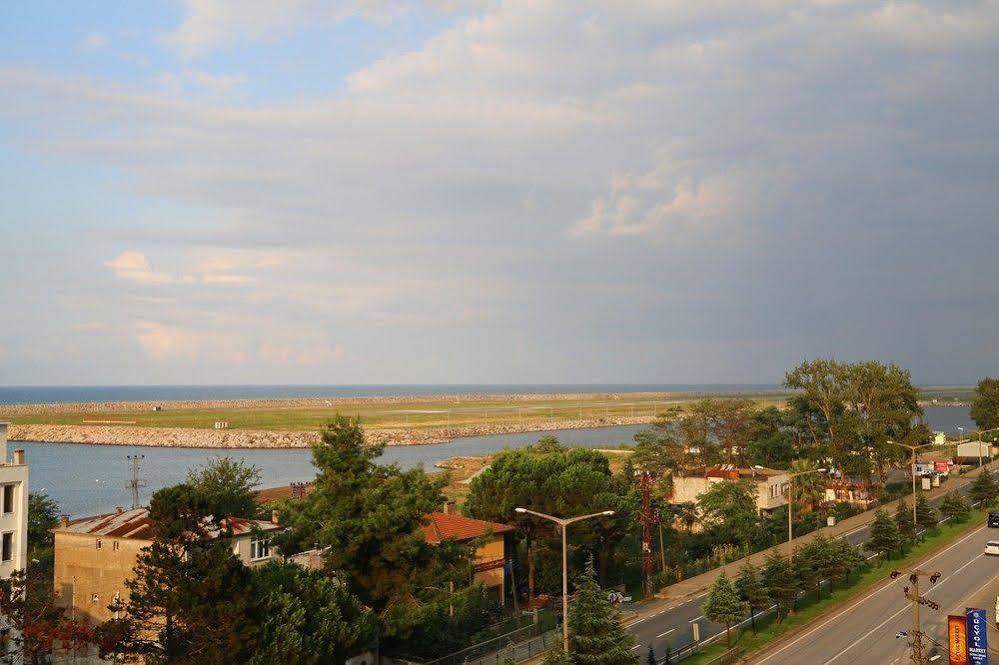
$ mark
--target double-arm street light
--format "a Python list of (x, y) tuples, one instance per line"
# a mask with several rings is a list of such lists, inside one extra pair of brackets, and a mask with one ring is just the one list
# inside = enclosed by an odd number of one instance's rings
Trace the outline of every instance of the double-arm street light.
[(916, 468), (917, 460), (916, 449), (934, 445), (931, 443), (916, 445), (915, 446), (889, 440), (886, 442), (911, 450), (911, 467), (910, 471), (912, 479), (912, 506), (913, 522), (914, 528), (918, 528), (916, 505)]
[[(791, 554), (793, 535), (792, 514), (793, 494), (793, 479), (799, 476), (817, 473), (824, 473), (828, 469), (822, 468), (810, 469), (791, 474), (786, 474), (789, 480), (788, 483), (787, 499), (788, 511), (788, 555)], [(754, 465), (753, 469), (762, 470), (767, 468), (759, 465)]]
[(515, 512), (523, 514), (528, 514), (554, 522), (560, 527), (562, 540), (563, 603), (563, 647), (565, 655), (569, 655), (569, 624), (568, 601), (568, 590), (567, 527), (571, 524), (592, 518), (613, 515), (614, 511), (610, 510), (571, 518), (560, 518), (520, 507), (516, 507)]

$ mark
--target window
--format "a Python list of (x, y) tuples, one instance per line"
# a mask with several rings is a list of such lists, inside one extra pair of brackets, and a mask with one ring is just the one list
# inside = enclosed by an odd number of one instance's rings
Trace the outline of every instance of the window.
[(15, 491), (15, 485), (11, 484), (3, 485), (3, 513), (8, 514), (14, 512)]
[(2, 534), (2, 546), (0, 546), (0, 560), (7, 562), (13, 560), (13, 532), (7, 532)]
[(270, 556), (269, 549), (270, 545), (269, 538), (255, 536), (251, 539), (250, 546), (250, 556), (251, 560), (255, 560), (267, 558)]
[(113, 550), (116, 551), (119, 549), (119, 543), (118, 541), (114, 541), (113, 544)]
[(97, 539), (96, 542), (96, 549), (102, 549), (102, 543), (101, 539)]

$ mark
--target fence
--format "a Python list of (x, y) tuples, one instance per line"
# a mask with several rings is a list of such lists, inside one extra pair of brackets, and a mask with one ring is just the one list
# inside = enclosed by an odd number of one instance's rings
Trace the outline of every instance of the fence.
[(556, 641), (552, 636), (562, 634), (556, 630), (546, 630), (551, 625), (547, 621), (529, 625), (429, 662), (424, 665), (500, 665), (512, 659), (515, 663), (539, 654)]

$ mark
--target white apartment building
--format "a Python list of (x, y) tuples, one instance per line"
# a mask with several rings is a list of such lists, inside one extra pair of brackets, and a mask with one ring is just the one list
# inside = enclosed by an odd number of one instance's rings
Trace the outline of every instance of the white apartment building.
[[(7, 422), (0, 422), (0, 501), (0, 577), (9, 578), (14, 571), (25, 569), (27, 562), (27, 536), (28, 482), (29, 472), (23, 449), (15, 449), (12, 456), (8, 458), (7, 443)], [(0, 616), (0, 653), (6, 654), (12, 636), (5, 620)]]

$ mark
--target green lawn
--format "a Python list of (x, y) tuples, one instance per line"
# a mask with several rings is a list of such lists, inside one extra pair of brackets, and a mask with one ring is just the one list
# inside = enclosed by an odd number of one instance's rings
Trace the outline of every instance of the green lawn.
[[(755, 636), (749, 626), (732, 631), (732, 644), (742, 649), (744, 655), (760, 650), (778, 638), (797, 631), (827, 613), (852, 600), (859, 595), (888, 580), (890, 572), (916, 563), (966, 533), (983, 524), (987, 510), (974, 510), (966, 521), (955, 524), (945, 524), (909, 550), (904, 557), (878, 562), (859, 575), (849, 587), (835, 589), (831, 594), (825, 593), (821, 601), (816, 601), (814, 592), (807, 594), (806, 598), (799, 602), (799, 610), (779, 623), (772, 617), (765, 620), (757, 620), (758, 632)], [(693, 656), (682, 661), (686, 665), (706, 665), (727, 651), (723, 637), (719, 640)]]
[[(288, 431), (317, 430), (325, 421), (338, 412), (361, 418), (365, 426), (373, 428), (421, 428), (489, 424), (517, 425), (558, 421), (614, 419), (633, 417), (651, 418), (673, 406), (696, 399), (694, 395), (664, 397), (644, 394), (621, 394), (611, 397), (596, 395), (572, 399), (545, 398), (517, 400), (499, 396), (474, 401), (433, 398), (398, 401), (343, 403), (327, 407), (312, 403), (308, 406), (249, 406), (241, 408), (173, 408), (166, 404), (162, 411), (142, 410), (116, 410), (104, 412), (85, 412), (59, 407), (30, 414), (4, 413), (0, 406), (0, 417), (16, 424), (54, 424), (79, 425), (88, 420), (126, 421), (144, 427), (213, 428), (216, 421), (227, 421), (231, 429), (250, 429)], [(751, 393), (744, 395), (762, 402), (781, 403), (780, 397)]]

